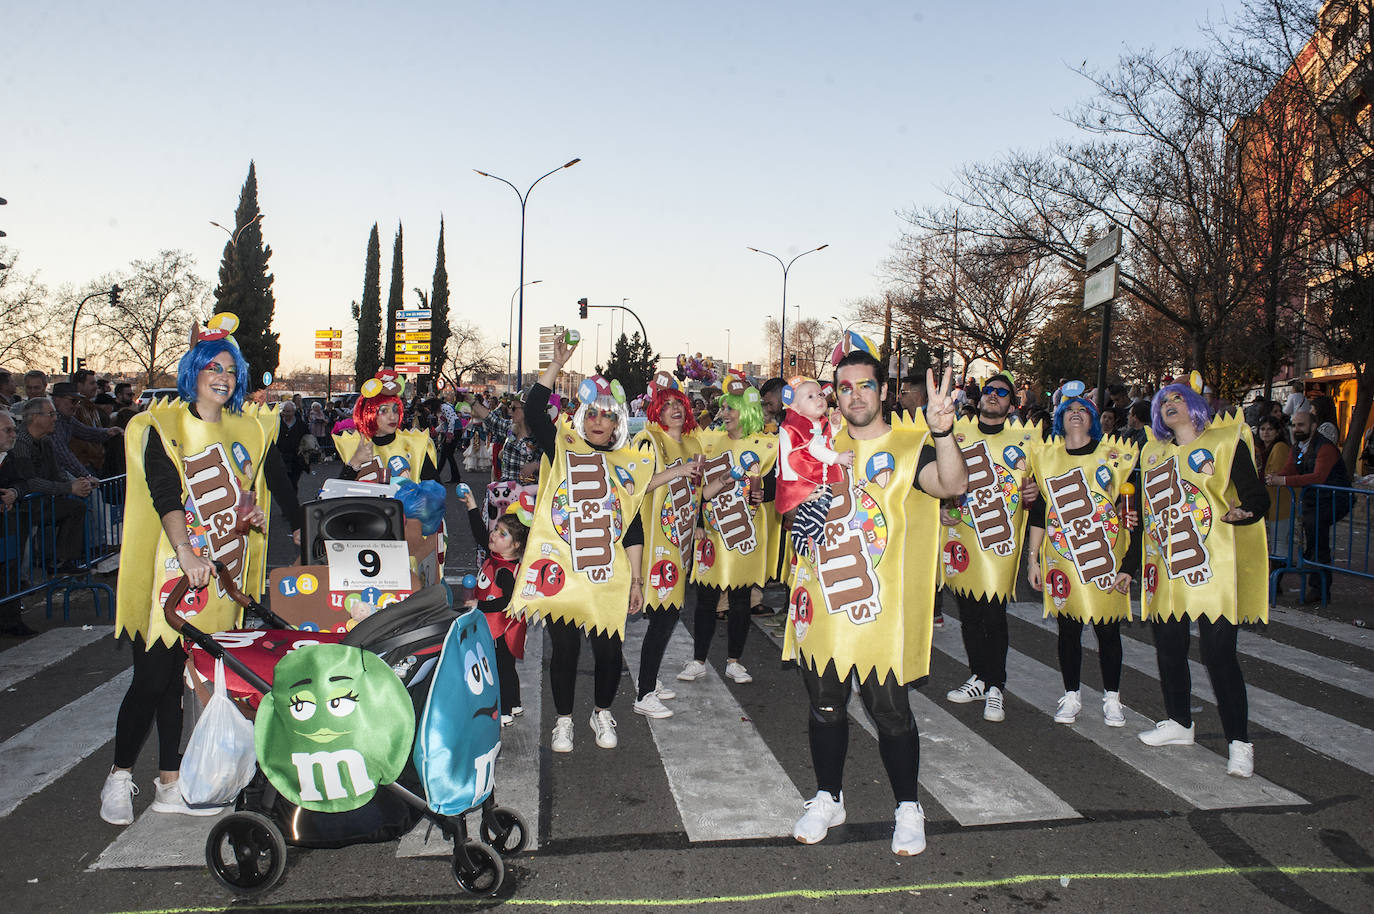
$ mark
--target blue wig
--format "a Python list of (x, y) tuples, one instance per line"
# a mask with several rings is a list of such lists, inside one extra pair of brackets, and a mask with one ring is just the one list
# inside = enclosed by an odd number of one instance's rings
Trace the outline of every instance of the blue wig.
[(1200, 433), (1207, 425), (1210, 420), (1210, 411), (1205, 400), (1189, 386), (1185, 384), (1172, 384), (1162, 388), (1154, 397), (1151, 404), (1152, 420), (1152, 430), (1156, 438), (1167, 441), (1173, 437), (1173, 433), (1164, 422), (1161, 413), (1162, 405), (1166, 396), (1172, 393), (1180, 394), (1189, 413), (1195, 430)]
[(1051, 433), (1056, 436), (1064, 436), (1063, 416), (1070, 404), (1079, 403), (1086, 408), (1091, 418), (1089, 436), (1094, 441), (1100, 440), (1103, 435), (1098, 410), (1093, 402), (1081, 396), (1074, 397), (1064, 397), (1056, 408), (1053, 416)]
[(226, 405), (232, 414), (241, 412), (249, 378), (249, 367), (236, 344), (230, 338), (197, 342), (192, 346), (179, 363), (177, 375), (177, 386), (179, 395), (185, 402), (193, 404), (197, 398), (198, 375), (219, 353), (229, 353), (238, 372), (235, 386)]

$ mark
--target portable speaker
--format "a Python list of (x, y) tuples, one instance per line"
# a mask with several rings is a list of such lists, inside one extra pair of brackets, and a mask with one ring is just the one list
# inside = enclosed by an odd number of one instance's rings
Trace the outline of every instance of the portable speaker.
[(327, 563), (325, 543), (331, 540), (366, 540), (399, 541), (404, 539), (404, 515), (401, 503), (392, 498), (376, 497), (340, 497), (309, 502), (303, 505), (304, 517), (301, 544), (302, 563), (306, 565), (318, 565)]

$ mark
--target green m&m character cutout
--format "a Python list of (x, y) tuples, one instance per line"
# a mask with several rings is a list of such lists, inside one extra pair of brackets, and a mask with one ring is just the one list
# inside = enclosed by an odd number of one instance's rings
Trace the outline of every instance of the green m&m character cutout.
[(415, 732), (414, 710), (408, 692), (389, 666), (380, 657), (359, 648), (338, 644), (314, 644), (295, 649), (275, 666), (272, 689), (262, 700), (255, 723), (255, 746), (259, 763), (271, 783), (290, 802), (316, 812), (342, 812), (358, 808), (368, 801), (380, 786), (397, 780), (409, 756)]

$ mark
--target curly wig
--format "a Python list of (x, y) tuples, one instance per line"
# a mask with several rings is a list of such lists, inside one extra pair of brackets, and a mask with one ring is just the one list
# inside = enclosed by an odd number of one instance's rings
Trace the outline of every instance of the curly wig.
[(579, 403), (573, 417), (573, 425), (579, 436), (586, 440), (585, 427), (586, 413), (588, 406), (594, 406), (603, 412), (612, 413), (617, 417), (616, 431), (609, 446), (612, 450), (623, 448), (628, 441), (628, 413), (625, 405), (609, 393), (603, 393), (590, 403)]
[(1091, 418), (1089, 436), (1094, 441), (1101, 439), (1103, 433), (1097, 408), (1093, 402), (1083, 397), (1064, 397), (1054, 411), (1051, 429), (1053, 435), (1062, 437), (1064, 433), (1063, 417), (1069, 405), (1075, 403), (1083, 405), (1087, 410)]
[(364, 438), (371, 440), (377, 433), (377, 413), (382, 406), (393, 403), (397, 406), (398, 414), (397, 423), (399, 427), (405, 416), (405, 406), (403, 401), (400, 397), (392, 395), (381, 395), (370, 398), (359, 396), (352, 411), (356, 429)]

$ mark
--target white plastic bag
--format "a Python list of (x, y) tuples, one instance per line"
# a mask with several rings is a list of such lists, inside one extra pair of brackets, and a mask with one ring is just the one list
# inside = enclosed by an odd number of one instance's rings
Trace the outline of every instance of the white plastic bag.
[(227, 696), (223, 660), (216, 660), (214, 692), (197, 722), (180, 765), (180, 783), (182, 795), (190, 806), (225, 805), (234, 802), (237, 795), (250, 781), (255, 772), (254, 727), (239, 711)]

